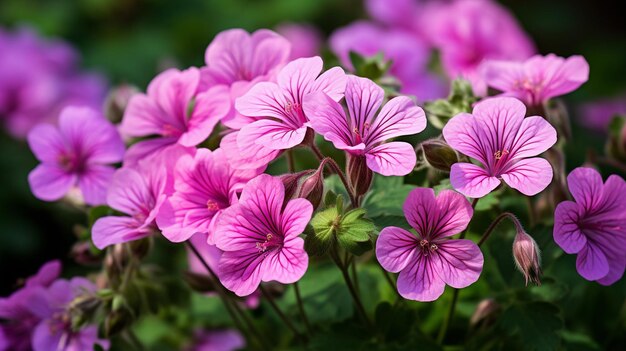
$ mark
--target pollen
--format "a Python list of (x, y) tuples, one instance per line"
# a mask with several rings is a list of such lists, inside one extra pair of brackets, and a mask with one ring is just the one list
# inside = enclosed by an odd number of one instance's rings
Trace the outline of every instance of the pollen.
[(503, 156), (505, 156), (509, 154), (509, 151), (505, 149), (501, 150), (499, 150), (494, 153), (494, 156), (496, 160), (500, 160)]
[(207, 209), (210, 211), (218, 211), (220, 208), (219, 204), (215, 201), (211, 199), (210, 198), (207, 202)]

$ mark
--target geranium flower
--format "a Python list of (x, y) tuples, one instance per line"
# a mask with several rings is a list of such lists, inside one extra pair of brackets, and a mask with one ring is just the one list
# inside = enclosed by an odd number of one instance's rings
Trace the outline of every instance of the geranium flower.
[(318, 29), (312, 25), (306, 24), (292, 23), (286, 22), (288, 23), (283, 23), (276, 27), (277, 32), (288, 40), (291, 45), (291, 50), (289, 58), (291, 61), (298, 58), (309, 57), (319, 55), (322, 44), (322, 35)]
[(245, 339), (239, 331), (231, 329), (220, 329), (218, 330), (197, 330), (194, 336), (193, 345), (186, 349), (188, 351), (233, 351), (243, 349), (246, 345)]
[(246, 182), (261, 172), (257, 170), (238, 170), (231, 167), (222, 150), (218, 149), (213, 152), (207, 149), (198, 149), (194, 157), (189, 155), (181, 157), (176, 166), (174, 177), (174, 192), (167, 199), (161, 208), (156, 219), (157, 223), (163, 234), (169, 240), (175, 242), (181, 242), (186, 240), (196, 233), (204, 233), (208, 234), (209, 243), (214, 244), (213, 230), (219, 214), (225, 209), (237, 202), (237, 195), (242, 189)]
[(331, 141), (338, 149), (345, 150), (351, 155), (365, 158), (367, 166), (373, 171), (387, 176), (394, 175), (405, 175), (412, 171), (416, 163), (416, 155), (412, 146), (404, 142), (384, 142), (398, 136), (415, 134), (421, 132), (426, 127), (426, 118), (423, 110), (415, 104), (413, 100), (405, 96), (395, 97), (384, 105), (376, 117), (376, 113), (381, 105), (384, 95), (384, 90), (369, 79), (349, 75), (346, 87), (345, 97), (348, 108), (347, 116), (342, 107), (335, 99), (321, 92), (311, 95), (305, 99), (304, 110), (309, 117), (314, 130), (324, 136), (326, 140)]
[(284, 284), (294, 283), (304, 275), (308, 265), (308, 256), (304, 249), (304, 240), (299, 236), (304, 230), (312, 215), (313, 207), (306, 199), (295, 199), (288, 201), (283, 209), (284, 187), (280, 179), (263, 174), (246, 183), (238, 203), (223, 211), (216, 226), (215, 239), (217, 247), (224, 252), (219, 262), (220, 280), (224, 286), (239, 296), (246, 296), (254, 292), (262, 281), (266, 282), (275, 280)]
[(611, 285), (621, 278), (626, 266), (626, 200), (626, 182), (620, 177), (616, 175), (611, 175), (604, 184), (601, 176), (595, 169), (580, 167), (572, 171), (567, 178), (569, 189), (575, 201), (562, 201), (555, 210), (555, 221), (553, 234), (555, 242), (566, 252), (570, 254), (577, 254), (576, 267), (579, 274), (587, 280), (596, 281), (603, 285)]
[(582, 56), (572, 56), (566, 59), (551, 54), (546, 56), (536, 55), (522, 62), (489, 60), (484, 62), (483, 71), (485, 81), (488, 86), (502, 91), (504, 95), (516, 97), (524, 102), (529, 106), (539, 106), (551, 98), (566, 94), (575, 90), (588, 80), (589, 74), (589, 65)]
[(506, 97), (497, 97), (484, 100), (475, 105), (472, 114), (462, 113), (452, 118), (443, 129), (443, 135), (447, 143), (456, 150), (480, 162), (481, 166), (471, 163), (457, 163), (451, 166), (450, 179), (453, 188), (469, 197), (478, 198), (485, 196), (499, 185), (502, 179), (511, 187), (528, 196), (536, 195), (550, 184), (553, 174), (551, 165), (543, 158), (534, 157), (549, 149), (557, 140), (556, 130), (543, 117), (535, 116), (524, 118), (527, 109), (522, 102), (514, 98)]
[(451, 236), (461, 232), (466, 228), (473, 214), (473, 210), (469, 203), (462, 195), (450, 190), (442, 190), (437, 197), (431, 188), (417, 188), (410, 192), (404, 204), (403, 209), (406, 219), (418, 235), (398, 227), (386, 227), (381, 231), (376, 244), (376, 257), (385, 270), (395, 273), (400, 272), (397, 282), (398, 291), (403, 298), (420, 301), (433, 301), (442, 295), (446, 284), (456, 288), (464, 288), (477, 281), (482, 270), (483, 256), (477, 245), (469, 239), (447, 239)]
[(30, 148), (41, 164), (31, 171), (28, 179), (32, 191), (37, 198), (46, 201), (55, 201), (60, 199), (76, 186), (80, 189), (85, 202), (90, 205), (96, 205), (105, 203), (106, 197), (106, 190), (115, 170), (110, 164), (121, 161), (124, 154), (124, 145), (114, 126), (99, 115), (96, 111), (89, 108), (69, 107), (63, 110), (59, 118), (59, 128), (48, 124), (41, 124), (34, 128), (28, 135), (28, 141)]
[(131, 99), (125, 112), (120, 128), (121, 132), (125, 135), (133, 137), (161, 136), (158, 138), (141, 141), (131, 147), (125, 161), (134, 162), (150, 154), (164, 149), (168, 146), (177, 143), (186, 147), (193, 147), (204, 141), (211, 133), (214, 127), (228, 112), (228, 108), (221, 103), (224, 99), (228, 99), (228, 89), (224, 86), (215, 86), (203, 92), (199, 92), (200, 71), (193, 67), (183, 71), (172, 69), (166, 70), (153, 79), (149, 85), (146, 94), (135, 94)]

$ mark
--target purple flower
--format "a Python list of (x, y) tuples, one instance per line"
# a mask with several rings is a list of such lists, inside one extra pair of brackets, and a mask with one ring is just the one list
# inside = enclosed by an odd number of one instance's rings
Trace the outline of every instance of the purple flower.
[(229, 98), (221, 99), (220, 103), (224, 104), (223, 108), (230, 112), (222, 120), (223, 124), (233, 129), (239, 129), (243, 126), (254, 121), (256, 119), (243, 116), (234, 109), (235, 100), (246, 93), (253, 85), (259, 82), (274, 80), (277, 70), (287, 63), (291, 50), (291, 46), (288, 40), (272, 31), (264, 29), (258, 30), (251, 34), (241, 29), (231, 29), (219, 33), (207, 48), (205, 55), (206, 66), (201, 69), (202, 77), (201, 88), (217, 85), (226, 85), (229, 90)]
[[(204, 91), (199, 91), (200, 71), (193, 67), (183, 71), (172, 69), (163, 72), (153, 79), (149, 85), (146, 94), (137, 94), (132, 97), (126, 110), (120, 128), (121, 132), (125, 135), (135, 137), (144, 137), (158, 135), (160, 138), (141, 141), (131, 147), (128, 154), (133, 156), (132, 162), (158, 150), (177, 143), (186, 147), (193, 147), (204, 141), (211, 133), (214, 127), (228, 111), (228, 107), (220, 102), (228, 98), (228, 89), (224, 86), (216, 86)], [(143, 152), (134, 151), (139, 147)]]
[(442, 63), (445, 70), (449, 77), (454, 78), (461, 76), (471, 81), (477, 94), (482, 95), (486, 94), (486, 87), (477, 70), (484, 59), (504, 59), (519, 60), (527, 58), (535, 53), (534, 45), (512, 15), (505, 9), (493, 1), (487, 0), (458, 0), (442, 6), (438, 6), (429, 13), (428, 19), (423, 25), (434, 45), (440, 50)]
[(423, 1), (409, 0), (365, 0), (365, 6), (367, 11), (370, 16), (377, 21), (382, 23), (390, 27), (398, 27), (412, 30), (419, 25), (420, 14), (425, 4), (421, 4)]
[(579, 274), (584, 278), (591, 281), (596, 281), (603, 285), (611, 285), (621, 278), (626, 266), (626, 200), (626, 182), (620, 177), (612, 174), (603, 185), (602, 176), (595, 170), (590, 168), (580, 167), (572, 171), (567, 178), (569, 189), (575, 201), (562, 201), (555, 209), (554, 240), (564, 251), (570, 254), (577, 254), (576, 267)]
[(581, 107), (578, 114), (579, 120), (584, 126), (588, 127), (600, 132), (606, 132), (607, 129), (612, 119), (617, 115), (626, 115), (626, 94), (609, 99), (598, 100), (586, 103)]
[(223, 211), (216, 227), (215, 238), (217, 247), (224, 251), (219, 263), (220, 279), (224, 286), (239, 296), (246, 296), (254, 292), (262, 281), (266, 282), (274, 280), (284, 284), (294, 283), (304, 275), (308, 265), (308, 256), (304, 250), (304, 240), (299, 236), (304, 230), (311, 217), (313, 210), (312, 206), (307, 200), (301, 199), (289, 200), (283, 208), (284, 194), (284, 187), (280, 179), (263, 174), (246, 183), (238, 203)]
[(359, 21), (339, 29), (333, 33), (330, 39), (330, 45), (332, 49), (339, 57), (344, 66), (353, 69), (349, 55), (350, 51), (369, 57), (380, 53), (384, 54), (385, 59), (392, 61), (389, 73), (401, 81), (401, 93), (414, 95), (421, 100), (430, 100), (442, 97), (447, 93), (447, 88), (443, 82), (434, 75), (428, 72), (427, 68), (431, 53), (427, 43), (412, 33), (398, 29), (386, 29), (372, 23), (364, 21)]
[(212, 152), (207, 149), (198, 149), (195, 156), (183, 156), (176, 165), (176, 172), (174, 176), (174, 191), (161, 208), (157, 217), (157, 223), (163, 234), (169, 241), (180, 242), (187, 240), (196, 233), (208, 233), (208, 242), (214, 245), (214, 237), (213, 233), (217, 219), (224, 210), (237, 202), (237, 193), (242, 190), (245, 183), (260, 173), (258, 170), (237, 170), (230, 166), (222, 150), (218, 149)]
[(14, 32), (7, 32), (0, 29), (0, 66), (0, 115), (10, 134), (23, 139), (35, 125), (43, 122), (56, 123), (60, 111), (65, 107), (71, 105), (79, 105), (99, 108), (104, 100), (106, 85), (101, 77), (91, 74), (85, 74), (78, 71), (79, 57), (72, 47), (61, 41), (40, 38), (32, 29), (21, 28)]
[(464, 230), (470, 221), (474, 211), (469, 203), (462, 195), (450, 190), (442, 190), (437, 197), (433, 190), (428, 188), (417, 188), (410, 192), (404, 204), (403, 209), (406, 219), (418, 235), (397, 227), (386, 227), (381, 231), (376, 244), (376, 257), (385, 270), (395, 273), (400, 272), (397, 283), (399, 292), (404, 298), (419, 301), (433, 301), (442, 295), (446, 284), (456, 288), (464, 288), (477, 281), (482, 270), (483, 256), (477, 245), (470, 240), (447, 238)]
[(481, 166), (471, 163), (457, 163), (452, 165), (450, 176), (451, 184), (456, 190), (469, 197), (476, 198), (483, 197), (496, 188), (503, 180), (511, 187), (528, 196), (532, 196), (540, 192), (550, 184), (553, 174), (551, 165), (544, 158), (534, 157), (549, 149), (557, 140), (556, 130), (543, 117), (535, 116), (524, 118), (527, 109), (521, 101), (510, 97), (497, 97), (484, 100), (475, 105), (472, 114), (462, 113), (452, 118), (443, 129), (443, 135), (447, 143), (456, 150), (480, 162)]
[(236, 330), (228, 329), (221, 330), (202, 330), (197, 332), (194, 339), (194, 344), (187, 350), (192, 351), (233, 351), (241, 349), (246, 346), (245, 340), (241, 333)]
[(342, 98), (345, 88), (346, 76), (341, 68), (335, 67), (321, 74), (323, 67), (323, 61), (318, 57), (295, 59), (278, 72), (277, 83), (269, 82), (261, 82), (256, 84), (243, 96), (238, 99), (235, 104), (238, 112), (246, 116), (257, 118), (255, 122), (245, 125), (237, 134), (237, 144), (239, 152), (243, 157), (264, 155), (257, 162), (249, 163), (245, 166), (249, 168), (257, 168), (265, 165), (282, 150), (291, 148), (303, 142), (308, 129), (309, 120), (302, 107), (305, 96), (317, 92), (323, 92), (336, 101)]
[(0, 319), (7, 320), (0, 325), (0, 350), (27, 351), (32, 349), (31, 344), (31, 333), (40, 321), (40, 318), (30, 310), (32, 291), (40, 287), (47, 287), (60, 276), (61, 268), (60, 261), (55, 260), (45, 263), (39, 270), (37, 274), (26, 279), (25, 286), (18, 290), (8, 297), (4, 298), (0, 298)]
[(276, 28), (277, 32), (289, 41), (291, 45), (291, 52), (289, 57), (290, 61), (298, 58), (309, 57), (319, 55), (322, 44), (322, 35), (316, 27), (307, 24), (287, 23), (283, 23)]
[(539, 106), (551, 98), (566, 94), (575, 90), (588, 80), (589, 74), (589, 65), (582, 56), (572, 56), (566, 59), (551, 54), (546, 56), (536, 55), (523, 62), (496, 60), (485, 61), (482, 68), (485, 81), (488, 86), (502, 91), (504, 95), (516, 97), (524, 102), (529, 106)]
[(124, 153), (124, 146), (117, 131), (113, 125), (102, 117), (94, 110), (88, 108), (68, 107), (61, 112), (58, 128), (47, 124), (38, 125), (28, 134), (28, 142), (32, 151), (41, 163), (29, 175), (29, 183), (32, 191), (37, 198), (46, 201), (55, 201), (60, 199), (76, 186), (80, 189), (85, 202), (90, 205), (96, 205), (105, 203), (106, 197), (106, 190), (114, 172), (114, 168), (110, 164), (121, 161)]
[(92, 350), (95, 343), (107, 350), (110, 342), (98, 338), (97, 326), (89, 325), (79, 330), (72, 329), (72, 321), (69, 306), (73, 299), (83, 294), (89, 294), (95, 292), (96, 286), (88, 280), (78, 277), (70, 280), (58, 279), (47, 288), (39, 287), (33, 290), (29, 297), (28, 309), (41, 320), (34, 330), (32, 336), (32, 346), (34, 351), (85, 350)]
[(335, 145), (338, 149), (345, 150), (352, 156), (365, 158), (367, 166), (373, 171), (387, 176), (392, 175), (406, 175), (412, 171), (416, 163), (416, 155), (412, 146), (404, 142), (394, 142), (384, 143), (388, 139), (404, 135), (409, 135), (421, 132), (426, 126), (425, 112), (406, 96), (395, 97), (385, 104), (375, 118), (376, 113), (381, 106), (384, 95), (384, 90), (369, 79), (349, 75), (346, 87), (345, 98), (348, 109), (348, 116), (341, 105), (333, 98), (323, 93), (318, 93), (311, 95), (305, 100), (304, 109), (310, 118), (313, 129)]

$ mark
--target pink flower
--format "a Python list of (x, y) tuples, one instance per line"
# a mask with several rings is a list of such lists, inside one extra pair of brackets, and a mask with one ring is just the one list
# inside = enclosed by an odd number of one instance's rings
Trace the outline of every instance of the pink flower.
[[(323, 65), (321, 58), (317, 57), (297, 59), (289, 63), (278, 73), (277, 83), (267, 82), (256, 83), (244, 96), (238, 98), (235, 105), (240, 114), (258, 119), (256, 121), (245, 126), (237, 134), (237, 144), (239, 151), (244, 157), (259, 154), (277, 155), (280, 150), (289, 149), (303, 142), (309, 123), (308, 118), (302, 107), (304, 98), (311, 93), (320, 92), (326, 93), (333, 101), (338, 101), (343, 95), (345, 89), (346, 77), (342, 69), (338, 67), (334, 67), (320, 75)], [(246, 165), (250, 168), (257, 168), (266, 164), (268, 157), (259, 162)]]
[(376, 113), (381, 106), (384, 95), (383, 89), (368, 79), (349, 75), (346, 87), (345, 98), (348, 109), (348, 116), (344, 111), (341, 105), (334, 99), (323, 93), (317, 93), (310, 96), (305, 100), (304, 109), (310, 117), (313, 129), (324, 136), (326, 140), (331, 141), (338, 149), (345, 150), (351, 155), (365, 158), (367, 166), (373, 171), (387, 176), (392, 175), (406, 175), (412, 171), (416, 163), (416, 154), (411, 145), (404, 142), (394, 142), (384, 143), (388, 139), (404, 135), (409, 135), (421, 132), (426, 126), (425, 112), (406, 96), (395, 97), (385, 104), (375, 118)]
[(477, 281), (482, 270), (483, 256), (477, 245), (470, 240), (447, 238), (464, 230), (470, 221), (474, 211), (468, 202), (462, 195), (450, 190), (443, 190), (436, 197), (433, 190), (428, 188), (417, 188), (410, 192), (404, 204), (403, 209), (406, 219), (418, 235), (397, 227), (387, 227), (382, 230), (376, 244), (376, 257), (385, 270), (395, 273), (400, 272), (397, 283), (399, 292), (404, 298), (419, 301), (433, 301), (442, 295), (446, 284), (456, 288), (464, 288)]
[[(128, 153), (134, 157), (129, 162), (134, 162), (138, 159), (176, 143), (186, 147), (193, 147), (204, 141), (211, 133), (214, 127), (229, 110), (220, 102), (228, 98), (228, 92), (226, 86), (215, 86), (203, 92), (198, 91), (200, 80), (200, 71), (193, 67), (183, 71), (175, 69), (170, 69), (158, 75), (149, 85), (146, 94), (137, 94), (132, 97), (126, 110), (120, 128), (121, 132), (125, 135), (135, 137), (144, 137), (157, 135), (161, 138), (142, 141), (132, 146)], [(142, 152), (133, 151), (139, 148)]]
[(456, 190), (469, 197), (476, 198), (483, 197), (496, 188), (502, 180), (525, 195), (532, 196), (540, 192), (550, 184), (553, 174), (551, 165), (544, 158), (534, 157), (549, 149), (557, 140), (556, 130), (543, 117), (535, 116), (524, 118), (527, 109), (521, 101), (510, 97), (497, 97), (484, 100), (475, 105), (472, 114), (462, 113), (452, 118), (443, 129), (443, 135), (447, 143), (456, 150), (480, 162), (481, 166), (471, 163), (457, 163), (452, 165), (450, 176), (451, 184)]
[(194, 344), (186, 350), (190, 351), (233, 351), (241, 349), (245, 347), (246, 343), (244, 338), (239, 331), (230, 329), (224, 329), (222, 330), (201, 330), (197, 332), (194, 338)]
[(311, 217), (313, 210), (312, 206), (307, 200), (301, 199), (289, 200), (283, 208), (284, 194), (284, 187), (280, 179), (263, 174), (251, 180), (244, 188), (239, 203), (232, 206), (223, 212), (216, 227), (215, 240), (218, 248), (224, 251), (219, 263), (222, 284), (239, 296), (245, 296), (254, 292), (262, 281), (266, 282), (275, 280), (284, 284), (294, 283), (304, 275), (308, 265), (308, 257), (304, 249), (304, 241), (299, 236), (304, 230)]
[(225, 209), (237, 202), (237, 195), (242, 189), (246, 182), (261, 173), (257, 170), (238, 170), (231, 168), (222, 150), (218, 149), (212, 152), (207, 149), (198, 149), (194, 157), (189, 155), (181, 157), (175, 167), (176, 171), (174, 178), (174, 192), (165, 202), (161, 208), (156, 219), (157, 223), (163, 234), (169, 241), (180, 242), (187, 240), (196, 233), (207, 233), (209, 243), (214, 244), (214, 237), (213, 233), (216, 221), (219, 215)]
[(257, 82), (273, 80), (278, 69), (287, 63), (291, 49), (289, 41), (274, 32), (264, 29), (258, 30), (251, 34), (241, 29), (232, 29), (221, 32), (217, 35), (208, 47), (205, 54), (206, 67), (202, 68), (201, 89), (216, 85), (224, 85), (228, 87), (229, 97), (218, 102), (224, 105), (220, 108), (230, 112), (222, 119), (222, 123), (230, 128), (237, 129), (255, 120), (241, 115), (234, 108), (235, 100), (246, 93)]
[(95, 111), (89, 108), (69, 107), (63, 110), (59, 119), (59, 128), (46, 124), (37, 125), (28, 135), (28, 142), (32, 151), (41, 163), (29, 175), (29, 182), (31, 189), (36, 197), (45, 201), (55, 201), (60, 199), (70, 191), (72, 187), (78, 186), (86, 203), (90, 205), (96, 205), (105, 203), (106, 191), (115, 169), (109, 164), (121, 161), (124, 153), (124, 146), (114, 126), (103, 118)]
[(288, 59), (293, 60), (298, 58), (309, 57), (319, 55), (322, 44), (322, 35), (316, 27), (307, 24), (287, 23), (283, 23), (276, 28), (277, 32), (287, 39), (291, 45), (291, 53)]
[(333, 33), (330, 39), (330, 45), (334, 53), (338, 55), (343, 65), (348, 68), (353, 69), (349, 55), (351, 51), (367, 57), (382, 53), (385, 59), (392, 61), (389, 73), (401, 81), (401, 92), (405, 94), (412, 94), (422, 101), (436, 99), (446, 95), (448, 89), (442, 81), (426, 70), (430, 59), (431, 53), (427, 43), (412, 33), (398, 29), (385, 29), (373, 23), (363, 21), (359, 21), (339, 29)]
[(556, 207), (553, 237), (556, 243), (566, 252), (570, 254), (577, 254), (576, 267), (579, 274), (584, 278), (591, 281), (596, 281), (603, 285), (611, 285), (621, 278), (626, 266), (626, 201), (626, 182), (620, 177), (612, 174), (603, 185), (602, 176), (595, 170), (590, 168), (580, 167), (572, 171), (567, 178), (569, 189), (575, 201), (563, 201)]
[(409, 29), (414, 29), (417, 25), (419, 19), (420, 13), (424, 6), (423, 1), (409, 0), (365, 0), (365, 8), (370, 16), (377, 21), (391, 27), (399, 27)]
[(612, 119), (617, 115), (626, 115), (626, 95), (622, 93), (622, 95), (608, 99), (605, 99), (588, 102), (581, 106), (578, 114), (579, 120), (584, 126), (600, 132), (606, 132), (607, 129)]
[(443, 66), (449, 77), (454, 78), (461, 76), (472, 81), (476, 93), (482, 95), (486, 94), (486, 87), (477, 70), (484, 59), (504, 59), (519, 60), (527, 58), (535, 53), (534, 45), (515, 19), (507, 10), (493, 1), (487, 0), (459, 0), (435, 8), (429, 14), (428, 21), (424, 25), (430, 39), (440, 51)]
[(166, 169), (157, 163), (147, 160), (134, 167), (125, 167), (116, 171), (108, 190), (107, 203), (113, 209), (122, 213), (127, 216), (108, 216), (100, 218), (95, 222), (92, 228), (92, 238), (94, 245), (101, 250), (110, 245), (141, 239), (152, 234), (156, 228), (155, 221), (156, 216), (165, 200), (166, 194), (167, 174)]
[(484, 62), (483, 73), (486, 84), (491, 87), (502, 91), (504, 95), (516, 97), (524, 102), (529, 106), (539, 106), (551, 98), (566, 94), (575, 90), (588, 80), (589, 74), (589, 65), (582, 56), (572, 56), (566, 59), (551, 54), (546, 56), (536, 55), (523, 62), (490, 60)]

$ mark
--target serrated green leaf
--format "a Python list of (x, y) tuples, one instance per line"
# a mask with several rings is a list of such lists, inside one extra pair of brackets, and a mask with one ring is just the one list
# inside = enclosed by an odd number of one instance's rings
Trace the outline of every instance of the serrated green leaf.
[(499, 196), (500, 192), (496, 191), (490, 193), (483, 197), (478, 200), (475, 207), (475, 211), (485, 211), (489, 210), (495, 206), (499, 203)]
[(514, 337), (521, 345), (523, 350), (539, 350), (543, 351), (556, 350), (559, 348), (560, 342), (559, 330), (563, 327), (563, 322), (559, 316), (559, 310), (557, 306), (553, 304), (545, 302), (528, 302), (524, 303), (516, 303), (505, 310), (499, 322), (499, 326), (511, 337)]
[(387, 215), (403, 216), (402, 206), (408, 194), (415, 186), (403, 183), (403, 177), (386, 177), (375, 175), (371, 189), (364, 198), (361, 206), (366, 209), (368, 214), (372, 218)]
[(323, 255), (331, 248), (334, 242), (334, 235), (341, 219), (336, 207), (331, 207), (315, 214), (315, 215), (310, 222), (312, 233), (307, 234), (305, 238), (305, 250), (311, 255)]
[(337, 230), (337, 239), (341, 247), (355, 255), (360, 255), (369, 250), (373, 247), (371, 241), (370, 235), (376, 228), (372, 221), (363, 217), (366, 212), (363, 208), (359, 208), (347, 212), (342, 218), (339, 226)]

